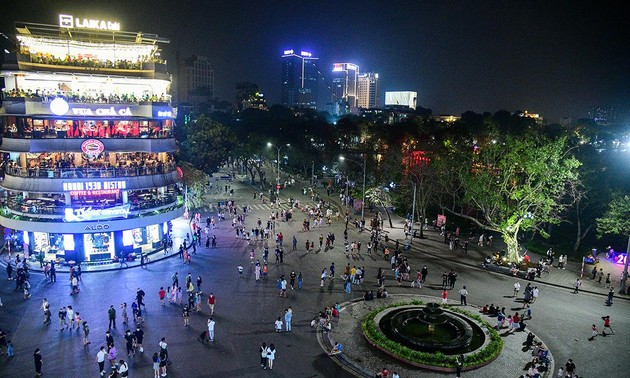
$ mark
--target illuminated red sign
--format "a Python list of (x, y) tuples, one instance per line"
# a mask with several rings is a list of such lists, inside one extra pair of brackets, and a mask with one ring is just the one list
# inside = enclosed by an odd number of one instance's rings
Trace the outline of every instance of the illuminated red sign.
[(70, 195), (73, 196), (99, 196), (112, 195), (116, 195), (120, 193), (120, 189), (105, 189), (101, 190), (78, 190), (70, 191)]
[(83, 141), (81, 145), (81, 148), (82, 152), (88, 155), (98, 155), (104, 151), (104, 145), (101, 141), (94, 139), (88, 139), (84, 141)]

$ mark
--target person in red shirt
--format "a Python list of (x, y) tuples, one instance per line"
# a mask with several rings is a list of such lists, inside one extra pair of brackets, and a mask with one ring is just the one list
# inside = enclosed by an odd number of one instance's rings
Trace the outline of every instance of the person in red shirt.
[(602, 331), (602, 335), (606, 335), (605, 331), (608, 327), (613, 334), (615, 333), (610, 324), (610, 316), (605, 316), (601, 318), (604, 320), (604, 325)]
[(378, 377), (387, 378), (389, 377), (389, 371), (385, 366), (380, 373), (379, 372)]
[(513, 330), (517, 331), (520, 330), (521, 326), (521, 319), (518, 312), (514, 314), (513, 318), (512, 316), (513, 326)]
[(212, 292), (208, 297), (208, 302), (207, 300), (211, 313), (212, 316), (214, 312), (214, 308), (216, 301), (216, 299)]
[(447, 304), (448, 296), (448, 290), (444, 289), (442, 293), (442, 304), (445, 305)]
[(166, 293), (163, 287), (160, 287), (160, 289), (158, 293), (159, 295), (161, 305), (164, 306), (165, 304), (164, 300), (165, 298)]

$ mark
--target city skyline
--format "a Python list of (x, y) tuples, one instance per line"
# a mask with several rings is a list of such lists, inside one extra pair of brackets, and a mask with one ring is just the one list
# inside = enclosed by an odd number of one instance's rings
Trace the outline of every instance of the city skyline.
[(215, 74), (215, 96), (234, 103), (236, 83), (246, 81), (257, 83), (270, 105), (281, 103), (281, 54), (287, 48), (310, 51), (320, 58), (318, 66), (328, 81), (333, 81), (328, 68), (335, 62), (354, 62), (365, 72), (379, 72), (381, 91), (411, 90), (420, 93), (418, 106), (432, 109), (434, 114), (460, 114), (466, 111), (493, 112), (502, 109), (535, 112), (554, 122), (563, 117), (586, 117), (593, 106), (614, 108), (618, 119), (627, 121), (630, 78), (626, 71), (630, 59), (621, 28), (621, 13), (612, 8), (580, 3), (568, 6), (558, 3), (449, 2), (445, 3), (427, 2), (305, 2), (296, 4), (279, 1), (268, 2), (262, 7), (247, 6), (248, 2), (206, 3), (187, 2), (185, 6), (167, 2), (109, 2), (35, 1), (25, 2), (9, 1), (8, 11), (0, 15), (0, 32), (11, 35), (14, 20), (55, 24), (60, 13), (119, 22), (122, 31), (154, 33), (170, 38), (171, 44), (163, 47), (171, 73), (175, 73), (175, 54), (208, 56)]

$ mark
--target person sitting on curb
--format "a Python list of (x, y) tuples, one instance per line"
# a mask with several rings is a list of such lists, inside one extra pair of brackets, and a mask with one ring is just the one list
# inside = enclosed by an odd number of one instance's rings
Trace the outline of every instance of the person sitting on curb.
[(343, 345), (338, 342), (335, 342), (335, 344), (330, 353), (328, 354), (332, 356), (333, 355), (339, 354), (343, 352)]

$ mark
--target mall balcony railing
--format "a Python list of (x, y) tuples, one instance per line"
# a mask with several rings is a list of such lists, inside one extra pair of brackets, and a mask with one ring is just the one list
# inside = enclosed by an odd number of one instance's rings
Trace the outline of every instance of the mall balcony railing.
[[(39, 215), (55, 218), (62, 218), (65, 214), (66, 209), (75, 209), (81, 207), (92, 207), (96, 209), (105, 209), (117, 206), (122, 206), (122, 204), (111, 204), (102, 206), (98, 205), (91, 206), (87, 205), (83, 206), (77, 205), (73, 207), (68, 206), (64, 206), (44, 205), (46, 206), (24, 204), (24, 202), (13, 198), (9, 198), (6, 203), (6, 208), (7, 212), (16, 215), (28, 216)], [(138, 216), (148, 210), (154, 211), (183, 202), (183, 197), (176, 195), (166, 195), (165, 197), (140, 201), (136, 203), (130, 203), (129, 217)]]
[(44, 103), (48, 103), (52, 101), (56, 98), (61, 97), (69, 103), (78, 104), (108, 104), (117, 105), (121, 104), (130, 105), (146, 105), (171, 106), (171, 95), (165, 95), (157, 96), (157, 95), (138, 97), (132, 94), (114, 95), (105, 96), (103, 93), (96, 97), (86, 96), (84, 94), (74, 93), (67, 91), (54, 91), (54, 92), (42, 90), (32, 91), (25, 91), (21, 89), (15, 90), (6, 90), (2, 91), (3, 98), (7, 100), (23, 99), (27, 101), (36, 101)]
[(165, 61), (138, 61), (134, 62), (130, 61), (108, 61), (104, 62), (96, 60), (82, 59), (61, 59), (53, 57), (39, 56), (35, 54), (18, 53), (5, 54), (5, 62), (16, 65), (21, 70), (72, 72), (93, 74), (117, 75), (143, 77), (170, 80)]
[(74, 179), (87, 178), (108, 178), (138, 176), (145, 176), (170, 173), (176, 170), (176, 165), (170, 163), (151, 167), (142, 166), (138, 167), (106, 168), (90, 168), (86, 167), (64, 168), (29, 168), (25, 170), (19, 167), (11, 166), (6, 166), (5, 171), (6, 175), (30, 178)]

